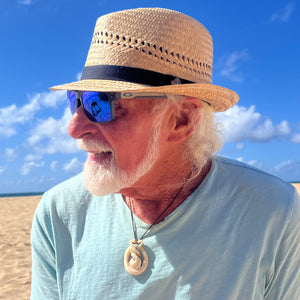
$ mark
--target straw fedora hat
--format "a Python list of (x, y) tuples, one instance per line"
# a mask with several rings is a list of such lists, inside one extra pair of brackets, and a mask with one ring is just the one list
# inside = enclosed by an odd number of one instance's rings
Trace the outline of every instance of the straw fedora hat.
[(206, 28), (196, 20), (182, 13), (168, 9), (156, 8), (138, 8), (111, 13), (103, 16), (97, 20), (91, 44), (81, 78), (79, 81), (51, 87), (50, 90), (74, 90), (97, 91), (125, 92), (127, 91), (165, 93), (183, 95), (198, 98), (209, 103), (215, 111), (223, 111), (234, 105), (239, 99), (238, 95), (229, 89), (212, 84), (212, 70), (213, 48), (212, 39)]

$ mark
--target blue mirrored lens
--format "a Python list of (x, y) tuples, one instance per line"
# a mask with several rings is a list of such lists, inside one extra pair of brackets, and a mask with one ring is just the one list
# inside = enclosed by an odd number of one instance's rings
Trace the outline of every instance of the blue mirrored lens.
[(82, 100), (83, 106), (88, 118), (93, 121), (96, 122), (107, 122), (111, 121), (112, 117), (111, 106), (111, 102), (106, 93), (100, 92), (83, 92), (82, 95)]
[(76, 112), (77, 108), (77, 100), (76, 93), (73, 91), (68, 91), (67, 93), (69, 104), (69, 105), (72, 115)]

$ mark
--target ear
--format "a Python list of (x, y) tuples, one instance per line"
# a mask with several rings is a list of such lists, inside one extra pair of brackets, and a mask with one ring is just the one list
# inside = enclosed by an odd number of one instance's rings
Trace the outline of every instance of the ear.
[(168, 142), (179, 143), (184, 141), (190, 137), (194, 131), (195, 128), (199, 122), (201, 117), (199, 110), (202, 106), (202, 102), (198, 99), (188, 97), (181, 101), (180, 101), (178, 110), (173, 112), (172, 121), (172, 126), (170, 134), (168, 138)]

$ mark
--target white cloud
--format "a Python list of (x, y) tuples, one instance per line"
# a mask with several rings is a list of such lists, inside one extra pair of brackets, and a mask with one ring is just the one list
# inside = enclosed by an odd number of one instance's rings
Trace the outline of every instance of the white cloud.
[(0, 125), (0, 138), (1, 136), (4, 137), (8, 137), (12, 136), (16, 134), (16, 130), (13, 128), (8, 128), (10, 127)]
[(291, 131), (290, 129), (287, 121), (282, 121), (277, 125), (275, 127), (270, 119), (266, 119), (263, 123), (257, 125), (257, 128), (254, 129), (252, 133), (252, 140), (256, 141), (267, 142), (271, 140), (272, 138), (276, 137), (285, 136), (289, 135)]
[(32, 98), (37, 100), (37, 102), (41, 105), (45, 107), (56, 107), (61, 104), (65, 102), (67, 103), (66, 100), (66, 91), (51, 91), (49, 92), (37, 93), (32, 96)]
[(300, 175), (300, 162), (298, 161), (288, 160), (280, 162), (277, 165), (273, 166), (269, 166), (265, 165), (260, 161), (256, 159), (245, 161), (243, 157), (238, 157), (236, 160), (247, 163), (248, 164), (254, 167), (264, 170), (264, 171), (275, 175), (278, 176), (283, 179), (290, 181), (299, 181)]
[(296, 133), (298, 134), (293, 134), (291, 138), (291, 141), (294, 143), (300, 143), (300, 133)]
[(255, 142), (268, 142), (275, 138), (283, 138), (288, 140), (290, 136), (291, 131), (289, 125), (287, 121), (281, 121), (278, 125), (274, 125), (272, 121), (268, 118), (263, 117), (261, 114), (255, 111), (255, 106), (253, 105), (248, 108), (236, 105), (228, 110), (224, 112), (220, 113), (216, 115), (218, 121), (220, 121), (223, 129), (223, 139), (224, 143), (234, 142), (239, 143), (247, 140)]
[(274, 173), (281, 177), (282, 178), (292, 181), (299, 181), (300, 175), (300, 161), (287, 160), (279, 163), (272, 169), (272, 173)]
[(283, 161), (278, 164), (274, 167), (274, 170), (277, 172), (279, 172), (283, 169), (291, 165), (293, 162), (292, 160), (286, 160), (288, 161)]
[(65, 164), (64, 165), (64, 170), (68, 172), (75, 172), (81, 170), (83, 166), (83, 162), (82, 164), (77, 158), (73, 158), (69, 163)]
[(38, 154), (27, 154), (29, 155), (25, 156), (24, 161), (35, 161), (40, 160), (42, 159), (42, 155)]
[(50, 166), (52, 171), (56, 171), (57, 166), (58, 162), (59, 161), (55, 161), (51, 162)]
[(0, 166), (0, 174), (4, 172), (5, 171), (5, 167)]
[(73, 153), (78, 151), (77, 142), (68, 135), (67, 130), (71, 115), (68, 109), (65, 109), (64, 114), (61, 119), (56, 119), (50, 116), (48, 119), (41, 122), (31, 131), (31, 135), (27, 141), (29, 146), (33, 147), (36, 153), (41, 154), (67, 153)]
[(261, 162), (257, 160), (251, 160), (247, 162), (248, 165), (249, 163), (249, 165), (254, 167), (262, 169), (261, 168), (263, 167)]
[(59, 104), (66, 102), (66, 95), (65, 91), (60, 91), (56, 92), (50, 91), (51, 92), (37, 93), (29, 97), (29, 103), (19, 107), (15, 104), (5, 107), (0, 108), (0, 136), (7, 137), (14, 136), (17, 132), (15, 126), (18, 124), (23, 124), (33, 119), (36, 113), (43, 108), (48, 107), (55, 107)]
[(245, 161), (243, 157), (239, 157), (235, 159), (238, 161), (243, 162), (249, 165), (254, 167), (262, 169), (261, 168), (263, 167), (261, 162), (257, 160), (253, 159), (254, 160)]
[(44, 166), (44, 162), (38, 163), (31, 161), (32, 162), (28, 162), (23, 165), (21, 169), (21, 174), (23, 175), (27, 175), (33, 170), (31, 169), (38, 168), (39, 168)]
[(249, 54), (247, 49), (246, 49), (239, 51), (235, 51), (228, 55), (221, 58), (219, 63), (218, 64), (218, 68), (220, 68), (220, 74), (224, 77), (232, 81), (239, 82), (243, 82), (244, 78), (243, 74), (239, 70), (241, 64), (249, 60), (250, 58)]
[(79, 72), (78, 74), (77, 72), (76, 79), (78, 81), (79, 81), (81, 77), (82, 73), (83, 72)]
[(33, 1), (31, 0), (18, 0), (18, 4), (25, 5), (29, 5), (33, 4)]
[(17, 154), (16, 149), (8, 148), (6, 148), (5, 151), (5, 156), (8, 161), (13, 161), (17, 158)]
[(39, 105), (35, 99), (33, 99), (27, 104), (23, 106), (18, 108), (15, 104), (13, 104), (7, 107), (1, 108), (0, 109), (0, 135), (4, 136), (5, 137), (9, 137), (17, 133), (14, 127), (15, 124), (22, 124), (33, 118), (36, 112), (40, 108)]
[(236, 146), (236, 150), (238, 151), (242, 151), (244, 148), (244, 144), (242, 143), (237, 143)]
[(295, 2), (289, 2), (284, 8), (277, 12), (273, 13), (271, 17), (271, 21), (277, 21), (288, 22), (290, 19), (295, 7)]

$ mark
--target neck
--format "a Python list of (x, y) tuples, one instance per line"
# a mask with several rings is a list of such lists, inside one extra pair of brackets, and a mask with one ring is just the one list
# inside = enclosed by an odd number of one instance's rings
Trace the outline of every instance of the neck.
[[(171, 174), (173, 175), (157, 177), (153, 184), (149, 185), (138, 184), (133, 187), (128, 188), (121, 191), (123, 195), (124, 200), (130, 208), (130, 198), (131, 200), (131, 208), (134, 214), (146, 223), (151, 224), (156, 224), (162, 221), (178, 207), (182, 204), (185, 200), (201, 183), (209, 171), (211, 166), (211, 159), (204, 166), (196, 177), (189, 179), (192, 172), (191, 168), (180, 174)], [(157, 220), (158, 216), (168, 207), (172, 200), (174, 200), (172, 204), (162, 216)]]

